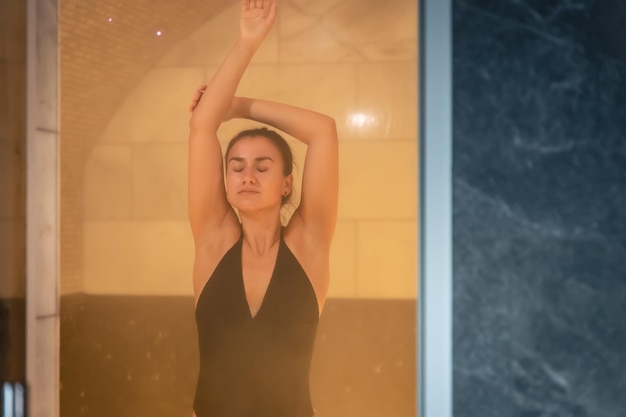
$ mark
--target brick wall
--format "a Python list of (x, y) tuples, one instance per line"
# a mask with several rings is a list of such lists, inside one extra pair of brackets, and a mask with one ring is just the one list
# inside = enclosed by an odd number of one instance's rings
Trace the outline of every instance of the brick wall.
[(6, 298), (23, 297), (25, 286), (25, 180), (26, 76), (26, 9), (25, 2), (18, 0), (5, 0), (0, 3), (0, 297)]
[(25, 200), (26, 86), (26, 3), (22, 0), (2, 0), (0, 4), (0, 380), (23, 380), (25, 375), (25, 265)]

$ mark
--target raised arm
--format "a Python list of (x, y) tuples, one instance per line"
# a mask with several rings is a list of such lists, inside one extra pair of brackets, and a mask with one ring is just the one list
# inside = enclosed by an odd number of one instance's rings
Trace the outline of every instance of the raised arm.
[(271, 125), (283, 131), (306, 144), (307, 149), (303, 174), (301, 201), (299, 206), (292, 218), (290, 224), (301, 222), (307, 235), (312, 236), (320, 245), (330, 245), (336, 224), (338, 197), (338, 138), (334, 119), (326, 115), (309, 110), (285, 104), (257, 99), (238, 97), (234, 102), (232, 117), (246, 118)]
[(196, 242), (206, 233), (220, 227), (229, 217), (235, 218), (234, 213), (227, 201), (224, 184), (222, 155), (216, 132), (221, 124), (228, 116), (235, 92), (243, 74), (259, 45), (271, 28), (276, 16), (276, 7), (275, 0), (241, 0), (240, 36), (208, 84), (196, 92), (191, 105), (192, 114), (189, 124), (188, 189), (188, 200), (189, 218), (193, 235)]

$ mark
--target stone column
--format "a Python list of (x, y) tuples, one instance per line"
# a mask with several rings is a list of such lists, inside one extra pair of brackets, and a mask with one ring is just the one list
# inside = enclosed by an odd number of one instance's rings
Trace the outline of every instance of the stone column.
[(57, 0), (28, 0), (27, 77), (27, 189), (26, 194), (27, 234), (27, 376), (30, 388), (30, 417), (50, 417), (59, 415), (59, 379), (58, 375), (59, 335), (58, 259), (59, 221), (58, 186), (59, 159), (58, 34), (58, 15)]

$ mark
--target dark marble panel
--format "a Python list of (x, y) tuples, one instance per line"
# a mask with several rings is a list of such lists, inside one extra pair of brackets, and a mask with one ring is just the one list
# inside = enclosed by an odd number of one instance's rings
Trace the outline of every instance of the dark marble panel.
[(626, 390), (626, 302), (626, 135), (626, 68), (621, 39), (626, 36), (626, 15), (626, 2), (575, 0), (533, 1), (454, 0), (453, 115), (453, 142), (454, 406), (456, 416), (587, 416), (614, 417), (626, 415), (626, 404), (621, 398)]
[(455, 315), (454, 358), (455, 416), (573, 416), (614, 417), (626, 415), (623, 394), (626, 390), (626, 302), (626, 240), (593, 240), (571, 241), (547, 239), (483, 238), (468, 240), (457, 238), (455, 262), (459, 283), (454, 290)]
[(509, 409), (510, 399), (502, 390), (511, 386), (510, 353), (513, 345), (509, 306), (511, 301), (511, 289), (514, 276), (507, 272), (508, 266), (505, 259), (500, 257), (501, 246), (500, 241), (482, 241), (470, 246), (466, 240), (456, 235), (454, 243), (453, 330), (453, 388), (455, 416), (501, 417), (503, 410)]
[(588, 56), (599, 55), (606, 56), (626, 64), (626, 50), (616, 39), (626, 39), (626, 25), (623, 25), (623, 19), (626, 14), (626, 3), (621, 0), (469, 0), (455, 0), (455, 7), (468, 7), (499, 20), (505, 20), (515, 23), (553, 43), (564, 45), (569, 45), (582, 48)]
[[(572, 38), (566, 43), (559, 43), (523, 25), (495, 15), (500, 9), (488, 13), (456, 0), (454, 16), (453, 102), (454, 166), (454, 227), (464, 233), (483, 235), (507, 235), (576, 238), (626, 234), (626, 210), (621, 209), (626, 201), (626, 89), (626, 66), (596, 51), (590, 53), (586, 46)], [(574, 2), (559, 1), (550, 4)]]
[[(190, 417), (197, 374), (197, 344), (192, 297), (119, 297), (72, 295), (61, 298), (61, 414), (65, 417), (79, 416), (102, 417), (117, 416)], [(351, 300), (328, 300), (320, 322), (311, 375), (311, 389), (317, 417), (344, 417), (348, 416), (371, 417), (414, 417), (416, 404), (415, 315), (415, 301)]]
[[(542, 410), (558, 410), (563, 416), (626, 416), (626, 402), (622, 399), (626, 389), (626, 291), (626, 239), (602, 239), (583, 241), (566, 241), (514, 242), (507, 254), (513, 264), (520, 265), (518, 275), (512, 288), (513, 298), (512, 305), (515, 343), (512, 355), (512, 373), (517, 394), (521, 399), (522, 415), (535, 414)], [(535, 263), (534, 259), (542, 259), (543, 263)]]

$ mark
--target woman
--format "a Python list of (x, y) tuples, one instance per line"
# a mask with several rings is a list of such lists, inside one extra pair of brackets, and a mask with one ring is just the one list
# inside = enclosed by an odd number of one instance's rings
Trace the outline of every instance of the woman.
[[(241, 5), (240, 36), (209, 83), (198, 90), (192, 100), (189, 143), (189, 217), (195, 244), (195, 259), (193, 276), (200, 355), (200, 370), (194, 405), (195, 417), (309, 417), (313, 415), (309, 389), (309, 370), (316, 329), (326, 296), (329, 279), (329, 253), (337, 215), (338, 173), (338, 141), (334, 119), (319, 113), (275, 102), (234, 96), (240, 80), (254, 53), (274, 23), (277, 11), (275, 0), (243, 0)], [(216, 133), (221, 123), (232, 118), (244, 118), (270, 125), (304, 142), (307, 146), (300, 204), (285, 227), (280, 220), (281, 207), (292, 193), (291, 152), (285, 141), (274, 131), (262, 128), (242, 132), (233, 139), (226, 150), (224, 162)]]

